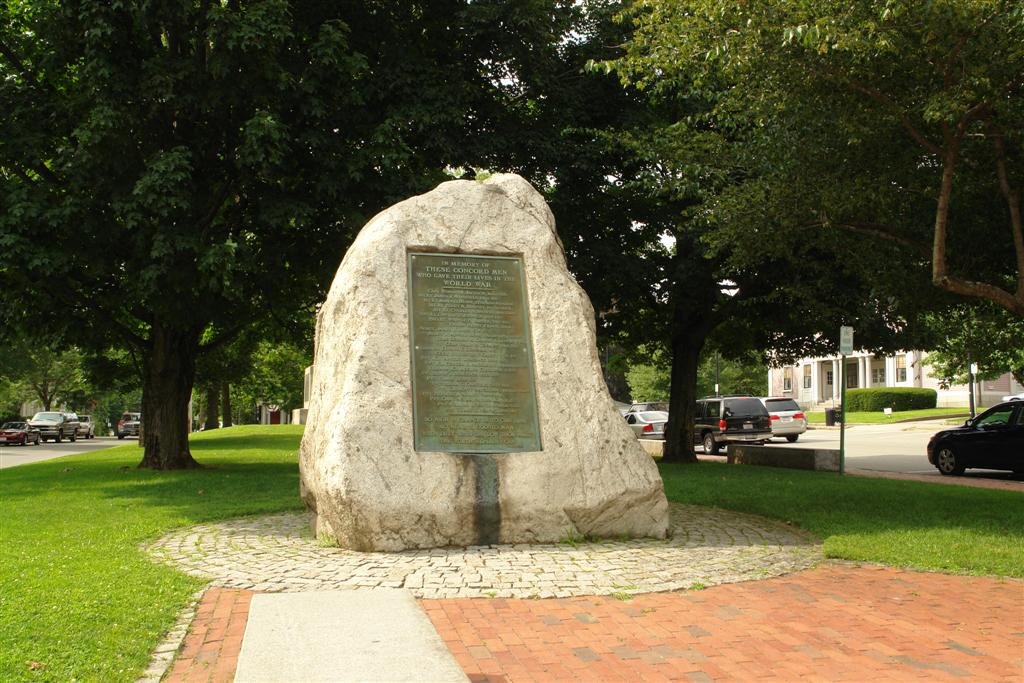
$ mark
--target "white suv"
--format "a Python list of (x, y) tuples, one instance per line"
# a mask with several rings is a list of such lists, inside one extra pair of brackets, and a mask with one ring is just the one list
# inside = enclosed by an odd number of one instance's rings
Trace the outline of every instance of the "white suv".
[(769, 413), (773, 437), (784, 437), (791, 443), (796, 442), (801, 434), (807, 431), (807, 422), (806, 415), (794, 399), (786, 397), (763, 397), (759, 399), (765, 406)]

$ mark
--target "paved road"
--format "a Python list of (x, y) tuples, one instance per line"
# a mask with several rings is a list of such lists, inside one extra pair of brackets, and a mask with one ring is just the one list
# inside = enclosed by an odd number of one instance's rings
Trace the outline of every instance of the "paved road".
[[(932, 434), (948, 427), (945, 420), (873, 425), (852, 425), (846, 429), (846, 468), (853, 469), (908, 474), (939, 478), (943, 478), (927, 459), (926, 445)], [(813, 429), (800, 436), (795, 446), (810, 448), (825, 448), (838, 449), (840, 436), (839, 429)], [(1024, 475), (988, 470), (969, 469), (963, 478), (978, 478), (995, 479), (1024, 483)], [(771, 443), (786, 444), (782, 439), (776, 439)]]
[(60, 443), (48, 442), (39, 445), (19, 446), (0, 446), (0, 469), (3, 469), (29, 463), (48, 460), (74, 454), (93, 451), (129, 443), (129, 441), (120, 441), (115, 437), (97, 437), (91, 440), (80, 439), (75, 442), (64, 441)]
[[(942, 478), (927, 461), (926, 444), (932, 433), (946, 427), (945, 420), (881, 425), (854, 425), (846, 429), (846, 468), (851, 469), (897, 473)], [(81, 440), (57, 444), (50, 442), (38, 446), (0, 446), (0, 469), (130, 443), (129, 439), (121, 442), (114, 437), (98, 437), (91, 440)], [(839, 429), (820, 428), (810, 430), (801, 436), (795, 447), (839, 449)], [(1020, 482), (1024, 490), (1024, 475), (986, 470), (968, 470), (964, 478), (979, 478)], [(790, 446), (780, 438), (771, 443)]]

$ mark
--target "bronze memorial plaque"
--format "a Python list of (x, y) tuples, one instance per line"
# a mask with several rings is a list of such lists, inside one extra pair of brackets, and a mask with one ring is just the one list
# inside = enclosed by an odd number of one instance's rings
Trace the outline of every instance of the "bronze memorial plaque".
[(409, 253), (408, 258), (414, 437), (415, 450), (466, 453), (494, 453), (536, 451), (541, 449), (533, 366), (533, 355), (522, 258), (453, 254)]

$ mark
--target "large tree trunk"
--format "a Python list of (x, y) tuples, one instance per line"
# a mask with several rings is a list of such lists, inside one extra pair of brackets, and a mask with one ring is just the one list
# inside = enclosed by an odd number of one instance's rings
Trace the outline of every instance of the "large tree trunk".
[(608, 391), (614, 400), (630, 403), (630, 390), (624, 373), (625, 366), (620, 359), (623, 349), (616, 343), (605, 343), (599, 350), (602, 372)]
[(223, 382), (221, 385), (221, 407), (223, 418), (223, 427), (227, 428), (233, 425), (230, 395), (230, 387), (228, 382)]
[(696, 396), (697, 375), (700, 354), (704, 344), (704, 337), (698, 339), (686, 334), (676, 334), (673, 340), (672, 346), (669, 417), (666, 427), (663, 462), (697, 462), (694, 446), (694, 412)]
[(700, 250), (700, 245), (679, 239), (676, 246), (677, 252), (672, 293), (672, 316), (670, 330), (671, 371), (669, 417), (666, 428), (663, 462), (698, 462), (694, 447), (695, 407), (698, 366), (701, 352), (708, 336), (716, 325), (717, 318), (713, 310), (719, 287), (712, 271), (710, 262), (692, 262), (681, 255)]
[(150, 345), (143, 354), (143, 426), (140, 440), (145, 449), (140, 467), (164, 470), (195, 468), (199, 466), (190, 453), (188, 441), (189, 403), (194, 379), (196, 358), (199, 346), (199, 333), (168, 328), (160, 323), (154, 323), (151, 330)]
[(210, 383), (206, 388), (205, 411), (205, 415), (204, 430), (218, 429), (218, 385), (214, 383)]

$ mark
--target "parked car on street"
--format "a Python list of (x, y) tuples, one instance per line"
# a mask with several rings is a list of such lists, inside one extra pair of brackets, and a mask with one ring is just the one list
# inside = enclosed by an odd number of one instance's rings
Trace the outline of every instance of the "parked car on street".
[(91, 420), (91, 416), (87, 415), (78, 415), (79, 424), (77, 436), (81, 438), (92, 439), (95, 435), (95, 425)]
[(796, 442), (801, 434), (807, 431), (807, 420), (805, 414), (794, 399), (786, 397), (764, 397), (759, 399), (768, 411), (771, 422), (772, 436), (777, 437), (783, 437), (791, 443)]
[(1005, 402), (1006, 401), (1024, 401), (1024, 392), (1012, 395), (1003, 396), (1001, 400)]
[(703, 444), (705, 453), (717, 454), (722, 444), (735, 443), (766, 443), (772, 436), (771, 422), (768, 411), (758, 398), (747, 397), (712, 397), (698, 400), (696, 406), (694, 439)]
[(127, 436), (139, 436), (141, 421), (141, 413), (133, 412), (124, 412), (116, 425), (116, 434), (118, 439), (123, 439)]
[(20, 421), (11, 421), (3, 424), (0, 428), (0, 445), (27, 445), (31, 443), (39, 445), (41, 438), (39, 430), (32, 427), (26, 422)]
[(962, 475), (966, 468), (1002, 469), (1024, 474), (1024, 401), (1016, 400), (1001, 403), (966, 421), (963, 426), (937, 432), (930, 440), (927, 446), (928, 461), (943, 475)]
[(65, 438), (75, 442), (77, 434), (77, 422), (72, 422), (66, 417), (65, 413), (53, 411), (39, 411), (29, 421), (29, 426), (39, 430), (42, 441), (51, 440), (59, 443)]
[(73, 442), (79, 436), (80, 426), (80, 421), (78, 415), (73, 412), (64, 412), (66, 428), (71, 432), (69, 437)]
[(642, 411), (640, 412), (627, 412), (624, 417), (627, 423), (638, 438), (653, 439), (664, 440), (665, 425), (668, 419), (668, 412), (662, 411)]

